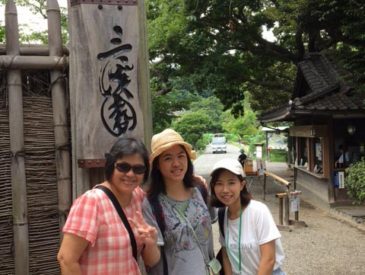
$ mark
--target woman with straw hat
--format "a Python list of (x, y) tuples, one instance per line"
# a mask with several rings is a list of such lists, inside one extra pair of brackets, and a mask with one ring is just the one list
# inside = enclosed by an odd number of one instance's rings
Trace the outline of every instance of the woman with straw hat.
[(170, 128), (152, 136), (150, 161), (151, 165), (151, 182), (142, 206), (144, 216), (146, 221), (158, 229), (158, 244), (161, 248), (161, 258), (159, 264), (149, 270), (148, 274), (206, 274), (208, 264), (213, 257), (212, 229), (211, 224), (212, 219), (204, 198), (204, 194), (198, 186), (196, 177), (194, 177), (192, 160), (197, 157), (191, 145), (184, 141), (180, 134)]

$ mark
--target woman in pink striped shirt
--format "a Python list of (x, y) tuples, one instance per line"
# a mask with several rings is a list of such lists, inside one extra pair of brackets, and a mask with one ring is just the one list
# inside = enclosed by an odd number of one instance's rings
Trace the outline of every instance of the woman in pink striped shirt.
[[(137, 261), (138, 256), (142, 256), (146, 266), (152, 266), (160, 259), (160, 253), (157, 243), (157, 230), (145, 223), (141, 213), (141, 205), (145, 194), (140, 186), (149, 176), (149, 157), (148, 152), (142, 142), (133, 138), (119, 138), (111, 149), (110, 153), (106, 155), (106, 161), (105, 172), (106, 180), (92, 189), (86, 192), (75, 200), (63, 229), (64, 237), (57, 257), (61, 267), (62, 274), (141, 274)], [(124, 223), (106, 192), (111, 192), (115, 196), (130, 224)], [(132, 241), (135, 236), (135, 242)]]

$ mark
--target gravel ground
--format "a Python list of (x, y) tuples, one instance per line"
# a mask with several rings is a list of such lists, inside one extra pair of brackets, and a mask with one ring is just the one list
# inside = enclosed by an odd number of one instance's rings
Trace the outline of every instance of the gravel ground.
[[(316, 207), (309, 201), (301, 199), (299, 220), (306, 222), (307, 227), (302, 227), (294, 228), (291, 232), (285, 231), (281, 231), (283, 248), (286, 256), (283, 267), (284, 271), (289, 275), (311, 274), (316, 275), (347, 274), (345, 275), (356, 274), (361, 275), (365, 274), (365, 231), (354, 226), (344, 219), (328, 210), (322, 208)], [(257, 200), (262, 201), (267, 204), (271, 211), (276, 222), (278, 222), (278, 202), (275, 197), (275, 193), (281, 191), (281, 187), (274, 183), (268, 183), (268, 188), (265, 202), (262, 199), (262, 183), (258, 183), (257, 178), (251, 186), (251, 192)], [(216, 252), (220, 246), (218, 242), (219, 232), (217, 223), (213, 225), (213, 232)], [(293, 219), (294, 214), (289, 217)]]

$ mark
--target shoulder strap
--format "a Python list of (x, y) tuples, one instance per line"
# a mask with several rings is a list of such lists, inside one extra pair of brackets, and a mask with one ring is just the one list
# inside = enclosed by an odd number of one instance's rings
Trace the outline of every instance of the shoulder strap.
[(205, 186), (201, 183), (197, 183), (196, 187), (197, 187), (201, 194), (205, 203), (208, 204), (208, 191), (206, 187), (207, 186)]
[(218, 221), (220, 232), (221, 233), (223, 237), (225, 237), (224, 230), (224, 223), (225, 209), (226, 208), (222, 207), (218, 209)]
[(106, 194), (112, 202), (120, 217), (123, 223), (129, 234), (132, 248), (133, 256), (137, 262), (137, 245), (134, 234), (125, 214), (120, 205), (117, 199), (111, 190), (110, 190), (104, 186), (100, 185), (99, 185), (95, 187), (99, 189), (100, 189), (106, 193)]
[[(157, 223), (161, 232), (163, 238), (164, 238), (165, 226), (163, 211), (162, 207), (158, 199), (158, 197), (154, 197), (154, 198), (147, 196), (147, 198), (151, 206), (153, 214), (155, 217)], [(167, 261), (163, 246), (161, 246), (160, 249), (162, 259), (163, 269), (163, 275), (168, 275), (168, 272)]]
[(153, 197), (147, 197), (150, 204), (157, 223), (161, 232), (163, 237), (164, 237), (165, 226), (163, 210), (161, 205), (157, 197), (151, 198)]

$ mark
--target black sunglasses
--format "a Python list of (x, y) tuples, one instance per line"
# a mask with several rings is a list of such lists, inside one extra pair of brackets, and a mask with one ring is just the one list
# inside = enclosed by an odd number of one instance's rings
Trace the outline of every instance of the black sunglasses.
[(120, 162), (122, 163), (115, 163), (115, 167), (118, 171), (124, 173), (128, 173), (132, 168), (132, 170), (134, 173), (135, 174), (144, 174), (146, 171), (146, 166), (142, 164), (134, 165), (129, 165), (131, 164), (124, 162)]

